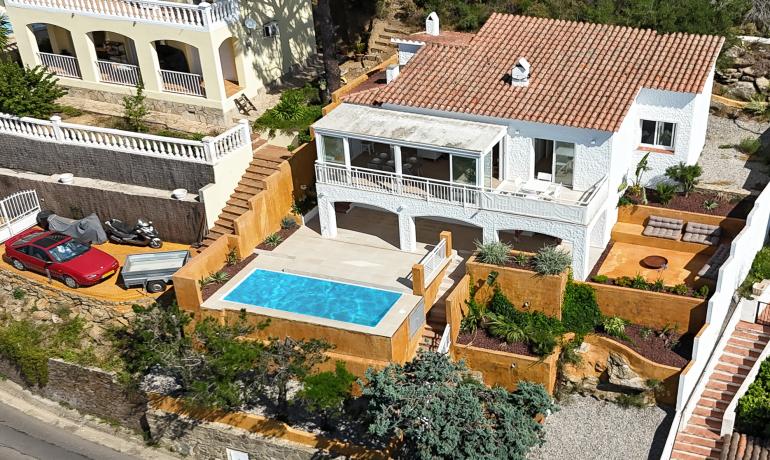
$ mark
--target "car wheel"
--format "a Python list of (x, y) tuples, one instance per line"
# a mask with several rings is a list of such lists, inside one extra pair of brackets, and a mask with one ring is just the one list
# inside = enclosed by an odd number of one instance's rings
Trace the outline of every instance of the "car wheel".
[(63, 281), (66, 286), (73, 289), (78, 289), (79, 285), (75, 279), (69, 276), (64, 276)]
[(146, 288), (147, 292), (152, 293), (157, 293), (162, 292), (166, 289), (166, 285), (165, 282), (158, 280), (154, 280), (152, 281), (148, 281), (146, 285)]
[(20, 271), (25, 271), (26, 269), (25, 265), (20, 261), (16, 259), (12, 259), (12, 261), (11, 262), (14, 267), (15, 268)]
[(149, 246), (150, 248), (157, 249), (161, 248), (163, 244), (162, 240), (161, 240), (158, 238), (154, 238), (150, 241)]

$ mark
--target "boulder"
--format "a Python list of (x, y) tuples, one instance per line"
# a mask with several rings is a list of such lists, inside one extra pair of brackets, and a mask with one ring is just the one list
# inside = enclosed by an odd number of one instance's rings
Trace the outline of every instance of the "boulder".
[(729, 97), (745, 101), (750, 101), (757, 93), (753, 82), (749, 82), (739, 81), (727, 89), (726, 93), (727, 97)]
[(760, 75), (760, 71), (751, 66), (747, 67), (746, 67), (741, 70), (744, 76), (755, 77), (759, 76)]
[(607, 372), (610, 383), (625, 388), (644, 391), (648, 388), (645, 379), (641, 378), (637, 373), (632, 370), (628, 361), (625, 357), (615, 352), (610, 352), (607, 362)]
[(767, 94), (770, 93), (770, 79), (769, 79), (765, 77), (759, 77), (755, 80), (755, 84), (760, 92)]
[(732, 67), (741, 68), (749, 67), (753, 64), (753, 60), (750, 57), (746, 56), (738, 56), (733, 59)]
[(49, 312), (44, 310), (40, 310), (33, 312), (31, 316), (33, 320), (40, 321), (47, 321), (51, 320), (52, 316), (53, 315)]

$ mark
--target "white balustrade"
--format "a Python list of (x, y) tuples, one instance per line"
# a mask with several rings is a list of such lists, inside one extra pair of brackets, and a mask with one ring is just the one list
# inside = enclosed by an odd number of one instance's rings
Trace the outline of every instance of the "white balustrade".
[(141, 22), (172, 24), (182, 27), (207, 30), (224, 25), (238, 19), (238, 5), (237, 0), (222, 0), (212, 4), (203, 1), (199, 5), (158, 0), (7, 0), (6, 5), (20, 8), (39, 9), (79, 13), (92, 16), (119, 18)]
[(424, 286), (427, 287), (433, 281), (435, 277), (440, 271), (444, 262), (447, 258), (446, 253), (446, 240), (442, 238), (430, 252), (423, 257), (419, 263), (424, 266)]
[(205, 92), (203, 86), (203, 80), (201, 75), (191, 73), (165, 70), (160, 70), (161, 77), (163, 85), (163, 90), (169, 92), (205, 97)]
[(100, 81), (107, 83), (129, 86), (137, 86), (141, 80), (140, 70), (138, 66), (129, 64), (98, 60), (96, 62), (100, 76)]
[(480, 209), (545, 218), (556, 219), (573, 223), (587, 224), (598, 209), (607, 192), (606, 176), (579, 199), (559, 198), (544, 199), (540, 195), (521, 191), (513, 192), (451, 182), (353, 167), (347, 168), (343, 166), (324, 163), (316, 163), (316, 178), (319, 183), (350, 187), (362, 190)]
[(53, 141), (69, 144), (109, 149), (134, 154), (138, 154), (198, 163), (214, 164), (237, 149), (246, 147), (250, 149), (251, 140), (248, 122), (240, 123), (216, 137), (201, 141), (187, 140), (77, 124), (63, 123), (57, 115), (48, 120), (42, 120), (31, 118), (22, 118), (0, 113), (0, 133), (48, 141)]
[(42, 52), (38, 52), (37, 54), (40, 61), (43, 66), (47, 67), (49, 71), (59, 76), (75, 78), (81, 78), (77, 59), (72, 56)]

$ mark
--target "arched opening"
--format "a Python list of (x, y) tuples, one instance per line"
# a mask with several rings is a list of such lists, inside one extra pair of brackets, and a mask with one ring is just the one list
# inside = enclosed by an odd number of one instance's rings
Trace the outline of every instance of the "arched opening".
[(498, 233), (498, 240), (512, 246), (515, 250), (527, 252), (535, 252), (545, 246), (558, 246), (563, 244), (562, 239), (545, 234), (528, 231), (518, 230), (500, 230)]
[(418, 242), (433, 245), (438, 241), (439, 235), (442, 231), (450, 231), (452, 234), (452, 244), (453, 248), (459, 251), (467, 252), (474, 251), (476, 247), (476, 241), (483, 242), (483, 232), (482, 228), (465, 222), (446, 218), (429, 216), (431, 217), (415, 217), (416, 238)]
[[(398, 215), (392, 212), (375, 206), (357, 203), (343, 202), (334, 202), (334, 213), (336, 218), (337, 240), (389, 249), (399, 249), (400, 244)], [(307, 225), (312, 229), (320, 233), (320, 224), (318, 219), (312, 219)]]
[(196, 47), (179, 41), (171, 40), (160, 40), (152, 42), (157, 54), (163, 88), (163, 91), (198, 96), (205, 96), (205, 92), (199, 52)]
[(233, 37), (229, 37), (221, 43), (218, 50), (220, 59), (220, 63), (222, 71), (226, 96), (229, 97), (233, 95), (242, 89), (242, 86), (238, 77), (238, 69), (236, 63), (236, 53), (235, 40)]
[(107, 83), (129, 86), (137, 86), (141, 80), (141, 76), (138, 65), (136, 50), (133, 40), (121, 34), (108, 31), (94, 31), (87, 34), (94, 47), (97, 59), (96, 64), (100, 81)]
[(29, 29), (34, 36), (37, 47), (37, 57), (40, 64), (46, 67), (58, 76), (74, 78), (81, 78), (81, 74), (71, 34), (69, 30), (55, 25), (43, 23), (35, 23), (28, 25)]

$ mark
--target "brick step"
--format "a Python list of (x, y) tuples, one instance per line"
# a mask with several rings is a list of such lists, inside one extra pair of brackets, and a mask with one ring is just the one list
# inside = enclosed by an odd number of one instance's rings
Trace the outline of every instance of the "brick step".
[(708, 389), (729, 393), (735, 394), (741, 384), (724, 382), (710, 379), (705, 387)]
[(705, 447), (714, 448), (721, 448), (723, 442), (721, 438), (717, 439), (706, 438), (685, 433), (686, 432), (679, 432), (677, 436), (676, 440)]
[(701, 455), (678, 451), (679, 450), (673, 450), (671, 455), (671, 459), (674, 460), (719, 460), (719, 453), (715, 456), (707, 456), (705, 457)]
[(759, 351), (761, 352), (764, 347), (764, 345), (753, 340), (748, 340), (740, 338), (735, 337), (731, 337), (727, 343), (729, 345), (754, 351)]
[(711, 379), (721, 382), (730, 383), (734, 383), (740, 385), (745, 379), (745, 375), (737, 374), (732, 374), (716, 371), (711, 374)]
[(692, 444), (680, 441), (676, 441), (674, 445), (674, 450), (682, 452), (690, 453), (707, 457), (712, 456), (718, 456), (720, 449), (716, 449), (709, 447), (702, 446), (697, 444)]
[(703, 391), (702, 396), (718, 401), (723, 402), (727, 402), (729, 403), (732, 399), (733, 395), (720, 391), (706, 389)]
[(720, 428), (716, 429), (707, 428), (707, 427), (698, 426), (688, 423), (683, 433), (691, 435), (708, 439), (712, 439), (717, 440), (721, 439)]
[(226, 203), (229, 207), (235, 208), (241, 210), (242, 213), (247, 211), (250, 209), (247, 201), (241, 198), (235, 197), (235, 193)]
[(375, 40), (375, 44), (382, 47), (395, 47), (394, 44), (385, 41)]
[(736, 327), (738, 329), (747, 329), (751, 330), (770, 336), (770, 327), (764, 325), (742, 321), (739, 321)]
[(724, 363), (719, 363), (715, 368), (715, 370), (729, 373), (740, 374), (745, 376), (749, 373), (751, 368), (747, 366), (742, 366)]
[(697, 405), (695, 409), (693, 410), (693, 414), (705, 417), (717, 418), (721, 419), (724, 415), (724, 410), (716, 407), (712, 407), (704, 406)]
[(727, 354), (723, 354), (720, 358), (719, 362), (722, 363), (737, 365), (742, 366), (753, 366), (756, 359), (749, 357), (742, 357), (734, 356)]
[(715, 419), (711, 417), (707, 418), (699, 415), (692, 415), (688, 423), (696, 426), (700, 426), (705, 428), (709, 428), (717, 430), (721, 430), (721, 426), (722, 424), (721, 419)]
[(757, 350), (753, 350), (741, 347), (732, 346), (728, 344), (725, 348), (725, 351), (732, 354), (746, 356), (757, 359), (760, 356), (761, 352)]
[(756, 332), (751, 330), (744, 330), (736, 329), (732, 336), (760, 342), (767, 342), (770, 338), (770, 337)]
[(262, 189), (240, 184), (236, 187), (235, 191), (246, 195), (250, 195), (250, 197), (256, 195), (260, 192), (262, 191)]
[(720, 400), (716, 400), (702, 396), (697, 403), (697, 406), (707, 408), (721, 410), (723, 413), (729, 405), (730, 399), (725, 400), (721, 401)]

